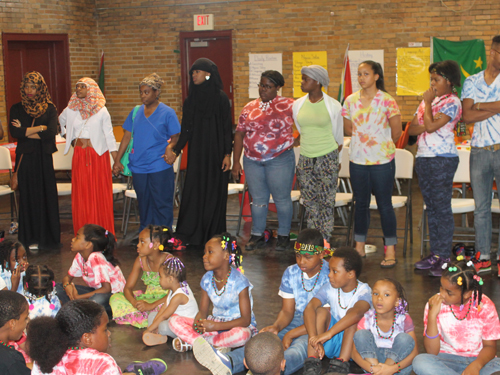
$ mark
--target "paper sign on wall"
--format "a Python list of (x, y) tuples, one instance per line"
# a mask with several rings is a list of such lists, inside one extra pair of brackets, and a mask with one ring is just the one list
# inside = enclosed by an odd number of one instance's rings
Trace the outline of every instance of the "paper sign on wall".
[(358, 67), (360, 63), (367, 60), (371, 60), (380, 63), (384, 70), (384, 50), (349, 50), (348, 52), (350, 67), (352, 86), (352, 93), (356, 92), (360, 90), (360, 87), (358, 81)]
[(304, 94), (301, 89), (301, 84), (302, 78), (301, 71), (302, 67), (312, 65), (318, 65), (328, 69), (327, 64), (327, 51), (315, 51), (313, 52), (293, 52), (293, 94), (294, 98), (299, 98), (306, 94)]
[(275, 70), (282, 73), (282, 53), (266, 54), (255, 54), (249, 53), (249, 98), (255, 99), (259, 97), (258, 87), (257, 86), (260, 81), (261, 73), (267, 70)]
[(430, 48), (397, 48), (397, 72), (396, 76), (397, 96), (411, 96), (422, 95), (430, 86), (430, 75), (428, 71), (428, 68), (430, 64)]

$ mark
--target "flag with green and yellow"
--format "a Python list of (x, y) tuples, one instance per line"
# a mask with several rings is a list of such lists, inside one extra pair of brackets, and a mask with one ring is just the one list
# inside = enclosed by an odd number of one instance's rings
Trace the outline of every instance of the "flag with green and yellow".
[[(434, 37), (433, 40), (433, 62), (437, 62), (447, 60), (454, 60), (459, 64), (462, 78), (461, 81), (462, 86), (466, 78), (479, 72), (486, 68), (486, 56), (484, 40), (477, 39), (468, 41), (460, 41), (458, 42), (439, 39)], [(461, 94), (461, 88), (457, 88), (459, 98)]]

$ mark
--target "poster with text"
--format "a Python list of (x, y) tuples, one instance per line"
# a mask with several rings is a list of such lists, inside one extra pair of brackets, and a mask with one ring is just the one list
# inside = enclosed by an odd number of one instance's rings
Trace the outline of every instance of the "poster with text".
[(328, 69), (327, 64), (327, 51), (315, 51), (311, 52), (293, 52), (293, 94), (294, 98), (298, 98), (305, 95), (301, 89), (301, 84), (302, 78), (301, 71), (302, 67), (312, 65), (317, 65), (321, 66), (326, 69)]
[(430, 48), (397, 48), (397, 65), (396, 82), (397, 90), (396, 94), (399, 96), (413, 96), (422, 95), (430, 86), (430, 75), (428, 71), (428, 68), (430, 64)]
[(371, 60), (377, 62), (381, 65), (384, 71), (384, 50), (350, 50), (348, 51), (350, 70), (351, 74), (352, 88), (352, 93), (359, 91), (360, 87), (358, 81), (358, 67), (360, 63), (367, 60)]
[(254, 99), (259, 97), (258, 86), (262, 72), (269, 70), (274, 70), (278, 71), (282, 73), (282, 53), (264, 54), (255, 54), (249, 53), (249, 98)]

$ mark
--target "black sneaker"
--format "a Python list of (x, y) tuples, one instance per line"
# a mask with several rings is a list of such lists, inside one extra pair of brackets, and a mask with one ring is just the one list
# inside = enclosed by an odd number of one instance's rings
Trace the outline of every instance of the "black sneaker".
[(290, 236), (282, 236), (278, 235), (275, 248), (276, 251), (284, 251), (290, 248)]
[(321, 362), (318, 358), (310, 357), (305, 360), (302, 374), (305, 375), (319, 375), (321, 374), (322, 366)]
[(265, 247), (266, 243), (264, 235), (251, 235), (251, 237), (248, 242), (245, 246), (245, 250), (250, 251), (261, 248)]
[(337, 358), (334, 358), (330, 360), (329, 368), (325, 374), (326, 375), (332, 375), (349, 374), (349, 371), (350, 367), (349, 362), (345, 362)]

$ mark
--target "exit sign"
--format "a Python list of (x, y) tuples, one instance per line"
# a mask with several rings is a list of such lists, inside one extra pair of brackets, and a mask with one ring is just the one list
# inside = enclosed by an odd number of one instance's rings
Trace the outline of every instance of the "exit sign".
[(194, 17), (193, 22), (195, 31), (200, 30), (214, 30), (214, 18), (213, 14), (200, 14), (192, 16)]

